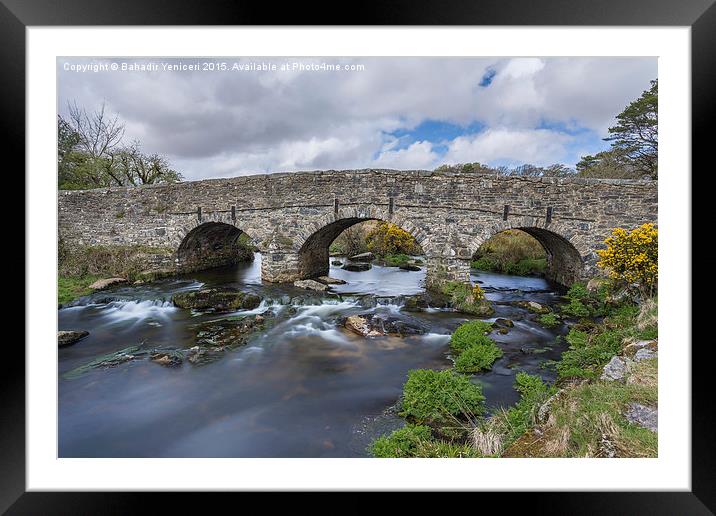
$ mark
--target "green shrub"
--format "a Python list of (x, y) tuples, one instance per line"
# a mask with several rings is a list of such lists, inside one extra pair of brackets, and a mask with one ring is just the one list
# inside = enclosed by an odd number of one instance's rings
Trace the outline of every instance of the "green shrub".
[(471, 262), (471, 267), (479, 270), (491, 272), (498, 271), (499, 269), (499, 263), (495, 260), (487, 256), (484, 256), (480, 258)]
[(512, 437), (518, 437), (534, 424), (537, 412), (542, 404), (552, 395), (556, 392), (556, 388), (545, 384), (539, 376), (526, 374), (528, 373), (520, 372), (516, 375), (515, 384), (515, 388), (520, 394), (520, 399), (518, 403), (506, 411), (505, 416), (506, 420), (511, 431)]
[(591, 312), (588, 307), (583, 304), (579, 299), (572, 298), (569, 303), (561, 306), (561, 310), (564, 314), (572, 316), (581, 318), (590, 316)]
[(488, 300), (484, 299), (484, 293), (479, 286), (472, 287), (470, 284), (458, 281), (450, 281), (443, 284), (441, 288), (442, 293), (450, 299), (451, 305), (459, 311), (477, 316), (486, 317), (494, 314), (494, 309)]
[(462, 325), (456, 329), (451, 338), (450, 345), (452, 351), (455, 356), (455, 366), (458, 371), (464, 373), (478, 372), (483, 369), (489, 369), (497, 358), (502, 356), (502, 350), (486, 334), (492, 330), (492, 324), (482, 321), (472, 321)]
[(550, 313), (540, 315), (538, 318), (538, 322), (543, 326), (550, 329), (559, 326), (561, 322), (555, 314), (550, 312)]
[(489, 370), (494, 362), (503, 355), (502, 350), (497, 346), (493, 340), (488, 337), (484, 337), (479, 341), (469, 347), (458, 356), (455, 361), (455, 367), (458, 372), (465, 373), (474, 373), (483, 370)]
[(456, 420), (466, 420), (483, 413), (484, 409), (484, 397), (480, 386), (472, 383), (468, 378), (451, 370), (438, 371), (419, 369), (408, 372), (408, 379), (403, 388), (402, 409), (400, 415), (409, 419), (418, 424), (439, 424), (450, 423)]
[(452, 351), (458, 354), (462, 352), (475, 342), (479, 338), (484, 337), (491, 332), (493, 328), (492, 323), (481, 321), (470, 321), (459, 326), (452, 334), (450, 344)]
[(371, 446), (370, 451), (373, 456), (381, 458), (402, 457), (411, 457), (415, 456), (421, 441), (428, 440), (432, 438), (431, 430), (426, 426), (418, 425), (409, 425), (394, 431), (389, 436), (382, 436), (375, 440)]
[(467, 444), (453, 443), (433, 438), (428, 427), (420, 425), (407, 425), (407, 426), (394, 431), (389, 436), (382, 436), (375, 440), (369, 450), (374, 457), (383, 458), (408, 458), (412, 457), (427, 458), (449, 458), (476, 457), (475, 451)]
[(384, 257), (384, 261), (387, 266), (395, 267), (406, 264), (411, 260), (411, 257), (405, 254), (389, 254)]
[(586, 284), (582, 282), (575, 282), (569, 289), (566, 295), (569, 299), (583, 300), (589, 297), (590, 294), (586, 287)]

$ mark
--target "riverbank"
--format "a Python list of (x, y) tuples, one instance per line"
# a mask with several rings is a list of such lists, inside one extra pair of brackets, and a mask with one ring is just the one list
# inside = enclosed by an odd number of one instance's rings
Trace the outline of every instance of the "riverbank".
[[(570, 328), (564, 338), (570, 346), (559, 360), (546, 364), (557, 371), (555, 382), (546, 382), (537, 375), (517, 372), (514, 387), (521, 397), (513, 406), (497, 408), (489, 417), (481, 417), (488, 409), (482, 400), (482, 385), (479, 374), (471, 377), (463, 374), (488, 369), (501, 352), (489, 336), (500, 324), (467, 323), (452, 334), (451, 347), (476, 349), (468, 358), (478, 367), (466, 367), (460, 362), (465, 352), (455, 353), (454, 368), (443, 372), (427, 371), (411, 371), (399, 404), (406, 426), (373, 442), (371, 454), (381, 457), (657, 457), (658, 369), (657, 298), (643, 300), (639, 305), (625, 301), (618, 301), (604, 284), (589, 292), (584, 284), (575, 284), (555, 311), (540, 315), (538, 320), (550, 322), (545, 327), (565, 323)], [(416, 402), (410, 384), (422, 378), (421, 398)], [(443, 399), (447, 391), (449, 402)]]

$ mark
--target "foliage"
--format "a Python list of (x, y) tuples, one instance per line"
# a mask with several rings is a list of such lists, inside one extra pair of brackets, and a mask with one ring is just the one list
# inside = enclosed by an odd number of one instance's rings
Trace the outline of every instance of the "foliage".
[(411, 457), (415, 455), (422, 441), (432, 439), (432, 434), (429, 427), (422, 425), (409, 425), (394, 431), (389, 436), (381, 436), (371, 444), (370, 451), (373, 456), (381, 458), (398, 457)]
[(643, 92), (641, 96), (629, 104), (617, 117), (617, 124), (609, 129), (609, 136), (604, 140), (613, 142), (610, 149), (596, 154), (584, 156), (577, 165), (578, 175), (586, 177), (617, 178), (640, 178), (644, 176), (657, 180), (658, 174), (658, 80), (652, 80), (650, 89)]
[(506, 230), (495, 235), (484, 243), (475, 253), (472, 267), (481, 270), (517, 275), (543, 274), (547, 264), (545, 251), (541, 244), (532, 236), (522, 230)]
[(114, 246), (80, 246), (68, 247), (61, 238), (58, 242), (58, 272), (61, 277), (72, 278), (82, 278), (90, 276), (103, 277), (122, 277), (130, 281), (137, 279), (146, 264), (146, 255), (173, 255), (173, 250), (169, 248), (157, 247), (149, 247), (136, 245)]
[(511, 168), (505, 166), (493, 167), (476, 162), (472, 163), (454, 164), (444, 164), (436, 168), (434, 172), (441, 173), (470, 173), (486, 175), (505, 176), (546, 177), (566, 177), (574, 174), (574, 170), (562, 164), (555, 164), (544, 167), (541, 167), (530, 164), (526, 164)]
[(481, 415), (484, 410), (484, 397), (480, 386), (472, 383), (467, 377), (450, 370), (437, 371), (422, 369), (409, 371), (408, 379), (403, 388), (402, 409), (400, 415), (418, 424), (432, 424), (439, 425), (472, 418)]
[(429, 428), (421, 425), (408, 425), (400, 429), (394, 431), (389, 435), (380, 437), (370, 446), (370, 452), (374, 457), (385, 458), (406, 458), (410, 457), (431, 458), (445, 458), (476, 457), (475, 452), (469, 445), (449, 442), (433, 438)]
[(561, 310), (564, 314), (579, 318), (588, 317), (591, 315), (589, 308), (583, 304), (581, 300), (577, 299), (570, 299), (568, 303), (560, 306)]
[(555, 314), (550, 312), (550, 313), (540, 315), (538, 318), (539, 323), (543, 326), (547, 328), (554, 328), (560, 326), (561, 322)]
[(368, 250), (382, 256), (402, 254), (409, 255), (419, 255), (424, 253), (412, 235), (394, 224), (381, 221), (368, 235), (366, 240)]
[[(641, 308), (636, 305), (625, 305), (615, 309), (600, 323), (586, 329), (580, 329), (572, 328), (565, 338), (571, 347), (563, 353), (561, 361), (557, 365), (557, 370), (560, 378), (595, 378), (599, 376), (604, 365), (614, 356), (620, 352), (626, 340), (656, 338), (658, 334), (658, 327), (656, 318), (642, 312)], [(648, 311), (656, 310), (656, 304), (655, 300), (644, 305)]]
[(441, 287), (441, 292), (448, 297), (452, 306), (462, 312), (480, 316), (487, 316), (495, 312), (488, 300), (485, 299), (484, 291), (477, 285), (474, 287), (469, 284), (458, 281), (447, 281)]
[(486, 335), (492, 330), (492, 324), (482, 321), (473, 321), (463, 324), (456, 329), (451, 338), (450, 345), (452, 351), (455, 356), (455, 367), (457, 371), (464, 373), (478, 372), (483, 369), (489, 369), (497, 358), (501, 357), (503, 353), (493, 340)]
[(612, 236), (605, 240), (606, 249), (596, 251), (600, 258), (597, 265), (602, 268), (607, 269), (613, 279), (631, 284), (638, 284), (642, 290), (652, 292), (656, 287), (658, 276), (658, 229), (652, 224), (645, 224), (631, 231), (620, 228), (613, 229)]
[(489, 370), (494, 362), (496, 360), (503, 355), (502, 350), (497, 346), (493, 340), (488, 337), (483, 336), (457, 356), (455, 360), (455, 367), (458, 372), (465, 373), (475, 373), (484, 370)]
[(368, 236), (377, 226), (378, 222), (372, 220), (356, 224), (347, 228), (335, 239), (330, 248), (331, 252), (335, 252), (350, 256), (363, 253), (369, 251), (367, 243)]
[(540, 406), (552, 395), (556, 392), (556, 388), (545, 384), (539, 376), (529, 374), (522, 372), (518, 372), (515, 379), (515, 388), (520, 394), (520, 400), (516, 405), (507, 410), (505, 417), (506, 421), (510, 428), (512, 435), (518, 436), (524, 433), (528, 428), (534, 424), (537, 412)]
[(60, 189), (84, 189), (114, 186), (133, 186), (141, 184), (173, 183), (182, 180), (181, 174), (171, 168), (166, 158), (158, 154), (146, 154), (142, 152), (140, 143), (135, 141), (129, 145), (123, 145), (124, 125), (117, 116), (111, 117), (106, 111), (106, 107), (104, 103), (91, 114), (74, 104), (68, 106), (69, 115), (68, 119), (58, 116), (58, 185)]
[(95, 275), (84, 275), (86, 276), (76, 277), (58, 276), (58, 304), (63, 305), (75, 299), (92, 293), (92, 289), (89, 289), (88, 286), (101, 278)]
[(406, 264), (411, 260), (411, 257), (405, 254), (388, 254), (383, 257), (384, 261), (387, 266), (395, 267)]

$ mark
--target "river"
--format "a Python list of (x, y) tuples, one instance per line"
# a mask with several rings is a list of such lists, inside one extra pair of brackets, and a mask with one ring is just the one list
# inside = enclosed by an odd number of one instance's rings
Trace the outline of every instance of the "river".
[[(330, 276), (348, 281), (331, 289), (340, 295), (325, 296), (290, 287), (260, 283), (260, 254), (252, 263), (201, 272), (145, 285), (130, 286), (81, 298), (58, 312), (59, 330), (88, 330), (90, 335), (72, 346), (59, 348), (59, 457), (364, 457), (371, 440), (404, 424), (393, 410), (409, 370), (417, 368), (450, 368), (449, 347), (450, 332), (473, 317), (438, 308), (414, 314), (401, 310), (401, 297), (421, 292), (425, 274), (375, 265), (367, 272), (348, 272), (331, 265)], [(558, 336), (564, 329), (547, 330), (534, 321), (534, 315), (508, 302), (527, 299), (552, 306), (558, 299), (557, 288), (541, 278), (511, 276), (473, 271), (472, 281), (481, 283), (488, 299), (495, 302), (496, 316), (515, 320), (508, 334), (491, 334), (504, 353), (490, 371), (471, 377), (482, 385), (489, 410), (514, 403), (519, 397), (513, 386), (515, 372), (524, 371), (552, 380), (555, 374), (548, 361), (558, 360), (566, 345)], [(199, 366), (185, 362), (179, 367), (165, 367), (149, 360), (133, 360), (111, 368), (95, 369), (72, 378), (62, 376), (102, 355), (135, 345), (165, 348), (191, 348), (197, 339), (196, 325), (226, 315), (202, 314), (172, 306), (172, 294), (208, 286), (233, 286), (260, 294), (266, 300), (255, 311), (234, 313), (273, 315), (271, 328), (253, 337), (246, 345), (226, 353), (217, 361)], [(338, 325), (339, 318), (365, 312), (385, 313), (429, 328), (426, 334), (407, 337), (359, 337)]]

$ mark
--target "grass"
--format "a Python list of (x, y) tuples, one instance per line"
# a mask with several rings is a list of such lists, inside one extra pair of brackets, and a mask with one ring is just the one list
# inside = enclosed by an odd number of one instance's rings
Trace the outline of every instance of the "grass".
[(378, 438), (371, 446), (369, 450), (374, 457), (385, 458), (406, 458), (411, 457), (434, 458), (449, 458), (476, 457), (475, 450), (467, 444), (450, 442), (433, 438), (429, 427), (420, 425), (408, 425), (400, 429), (396, 430), (389, 435)]
[(551, 312), (544, 314), (540, 315), (537, 320), (543, 326), (550, 329), (560, 326), (561, 322), (557, 315)]
[(63, 305), (77, 298), (90, 294), (93, 290), (88, 288), (89, 285), (101, 278), (95, 275), (86, 275), (79, 277), (58, 276), (58, 304)]
[(639, 362), (626, 383), (601, 381), (589, 382), (564, 390), (551, 405), (549, 418), (542, 428), (541, 434), (527, 433), (505, 452), (506, 457), (606, 457), (610, 451), (620, 457), (657, 457), (658, 437), (656, 433), (628, 422), (623, 414), (631, 402), (656, 407), (658, 390), (657, 381), (657, 359)]
[[(484, 294), (478, 286), (474, 287), (466, 283), (458, 281), (449, 281), (440, 286), (442, 294), (448, 297), (452, 306), (461, 312), (482, 317), (487, 317), (494, 314), (494, 309), (489, 301), (484, 299)], [(483, 296), (483, 299), (476, 299), (476, 293)]]

